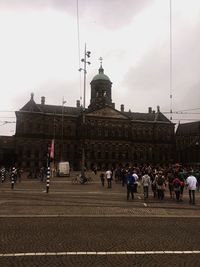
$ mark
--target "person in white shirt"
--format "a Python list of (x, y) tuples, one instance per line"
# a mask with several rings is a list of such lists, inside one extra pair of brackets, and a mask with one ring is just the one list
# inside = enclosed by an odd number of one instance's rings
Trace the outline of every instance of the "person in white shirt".
[(147, 172), (147, 170), (144, 175), (142, 177), (142, 182), (144, 195), (144, 199), (147, 199), (148, 197), (148, 192), (149, 186), (151, 183), (150, 177)]
[(195, 192), (197, 183), (197, 179), (196, 178), (193, 174), (193, 172), (190, 172), (190, 174), (186, 180), (186, 183), (189, 190), (189, 203), (191, 204), (195, 204)]
[(133, 170), (133, 176), (135, 180), (134, 185), (134, 192), (137, 193), (138, 181), (139, 178), (135, 170)]
[(112, 180), (112, 171), (109, 169), (108, 169), (105, 174), (107, 180), (108, 188), (111, 188), (112, 186), (111, 182)]

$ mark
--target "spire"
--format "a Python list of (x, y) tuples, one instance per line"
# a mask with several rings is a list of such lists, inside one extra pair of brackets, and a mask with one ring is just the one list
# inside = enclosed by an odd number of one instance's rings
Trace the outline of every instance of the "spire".
[(100, 62), (99, 74), (102, 74), (100, 73), (104, 74), (104, 70), (102, 66), (102, 64), (103, 58), (101, 57), (99, 58)]

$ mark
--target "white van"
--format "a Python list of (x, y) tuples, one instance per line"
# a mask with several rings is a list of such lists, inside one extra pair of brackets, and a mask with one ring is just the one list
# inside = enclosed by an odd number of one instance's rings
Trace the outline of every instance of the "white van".
[(68, 161), (62, 161), (64, 162), (59, 162), (58, 165), (58, 176), (70, 176), (70, 166)]

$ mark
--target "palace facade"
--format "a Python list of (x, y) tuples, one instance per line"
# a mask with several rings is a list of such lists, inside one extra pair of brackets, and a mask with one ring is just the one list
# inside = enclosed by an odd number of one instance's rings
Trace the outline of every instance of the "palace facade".
[(55, 153), (54, 162), (57, 163), (62, 160), (70, 162), (72, 169), (76, 170), (80, 169), (82, 161), (82, 149), (84, 146), (85, 156), (85, 164), (87, 168), (97, 167), (104, 170), (108, 165), (115, 167), (120, 164), (124, 164), (159, 163), (167, 164), (174, 161), (175, 154), (175, 139), (174, 124), (163, 115), (158, 105), (156, 112), (149, 107), (147, 113), (142, 113), (125, 111), (123, 104), (120, 110), (115, 109), (115, 105), (112, 101), (112, 83), (109, 77), (105, 74), (101, 64), (98, 74), (91, 80), (91, 98), (89, 106), (84, 110), (80, 105), (80, 101), (77, 101), (76, 107), (58, 106), (45, 104), (45, 97), (41, 97), (41, 103), (39, 104), (34, 101), (34, 96), (32, 93), (30, 100), (18, 111), (16, 111), (16, 125), (15, 144), (16, 164), (25, 169), (40, 167), (46, 165), (48, 148), (49, 143), (54, 139), (55, 145)]

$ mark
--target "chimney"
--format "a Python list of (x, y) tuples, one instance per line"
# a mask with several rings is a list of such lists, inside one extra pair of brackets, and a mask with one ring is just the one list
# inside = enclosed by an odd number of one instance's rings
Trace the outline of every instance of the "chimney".
[(124, 106), (125, 105), (121, 104), (121, 112), (124, 112)]
[(80, 100), (77, 100), (76, 103), (76, 107), (79, 108), (80, 108)]
[(45, 105), (45, 97), (43, 95), (41, 98), (41, 104), (44, 105)]
[(148, 113), (152, 113), (152, 107), (149, 107), (148, 109)]
[(31, 100), (34, 100), (34, 93), (31, 93)]
[(160, 111), (160, 106), (158, 104), (157, 109), (157, 113), (161, 112)]

